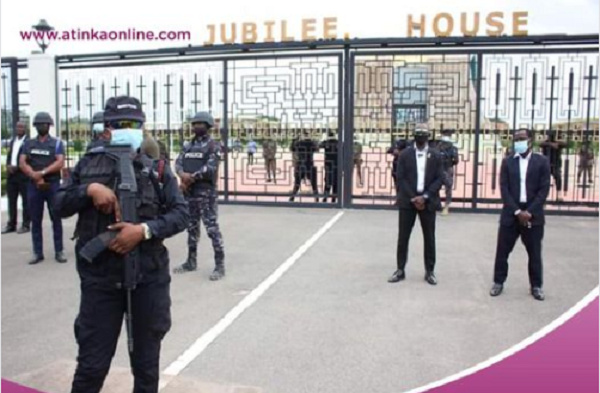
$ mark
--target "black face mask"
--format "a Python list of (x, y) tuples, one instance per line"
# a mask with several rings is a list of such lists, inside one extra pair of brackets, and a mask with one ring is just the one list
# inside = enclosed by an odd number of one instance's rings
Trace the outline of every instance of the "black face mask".
[(200, 126), (196, 126), (193, 128), (194, 134), (197, 136), (195, 137), (201, 138), (207, 135), (208, 131), (208, 130), (205, 125), (198, 125)]
[(424, 135), (418, 135), (414, 137), (415, 142), (420, 145), (426, 144), (428, 141), (428, 136)]
[(36, 128), (38, 133), (40, 136), (44, 136), (48, 135), (49, 131), (49, 127), (47, 127), (41, 126), (43, 127)]

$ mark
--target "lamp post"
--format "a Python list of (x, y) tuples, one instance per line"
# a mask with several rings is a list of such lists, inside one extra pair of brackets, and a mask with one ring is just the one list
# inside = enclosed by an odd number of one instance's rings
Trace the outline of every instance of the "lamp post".
[(49, 45), (49, 41), (47, 39), (47, 32), (54, 30), (54, 27), (50, 26), (45, 19), (40, 19), (37, 25), (33, 25), (32, 28), (37, 32), (42, 34), (37, 34), (35, 38), (38, 45), (41, 49), (43, 54)]

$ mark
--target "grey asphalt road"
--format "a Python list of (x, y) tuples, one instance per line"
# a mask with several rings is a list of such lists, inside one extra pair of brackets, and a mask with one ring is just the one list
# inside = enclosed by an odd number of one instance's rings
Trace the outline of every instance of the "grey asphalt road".
[[(217, 393), (317, 393), (400, 392), (438, 380), (472, 366), (516, 344), (561, 315), (598, 285), (598, 218), (549, 217), (544, 242), (546, 302), (536, 302), (528, 293), (526, 252), (519, 243), (511, 258), (509, 278), (503, 296), (489, 298), (497, 229), (497, 215), (457, 214), (438, 218), (438, 286), (431, 287), (423, 281), (422, 240), (419, 223), (413, 233), (406, 281), (390, 285), (385, 280), (395, 269), (395, 245), (397, 233), (397, 212), (349, 210), (255, 303), (163, 389), (164, 393), (196, 392)], [(62, 265), (52, 261), (51, 227), (45, 222), (46, 261), (34, 267), (26, 264), (30, 251), (30, 235), (2, 235), (2, 377), (48, 392), (68, 392), (75, 364), (76, 349), (72, 325), (78, 309), (79, 293), (71, 236), (75, 220), (64, 221), (65, 242), (69, 263)], [(213, 264), (209, 240), (202, 234), (199, 272), (172, 277), (173, 326), (162, 344), (161, 371), (167, 367), (334, 216), (339, 210), (220, 206), (220, 219), (226, 246), (227, 279), (218, 283), (207, 281)], [(103, 392), (119, 393), (132, 391), (124, 332)], [(168, 241), (172, 266), (186, 258), (186, 236), (182, 234)]]

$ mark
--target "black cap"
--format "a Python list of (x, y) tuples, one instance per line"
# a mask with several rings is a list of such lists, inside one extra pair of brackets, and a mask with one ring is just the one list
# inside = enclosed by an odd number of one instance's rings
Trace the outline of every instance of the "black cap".
[(141, 108), (140, 102), (137, 98), (126, 96), (110, 97), (106, 102), (104, 110), (104, 121), (108, 122), (124, 120), (130, 120), (142, 122), (145, 122), (145, 115)]
[(441, 132), (442, 135), (451, 135), (455, 133), (455, 130), (453, 129), (443, 129)]

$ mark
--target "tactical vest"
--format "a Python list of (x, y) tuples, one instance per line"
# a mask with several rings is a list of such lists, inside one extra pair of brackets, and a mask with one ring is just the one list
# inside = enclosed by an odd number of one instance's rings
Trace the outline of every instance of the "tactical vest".
[(445, 171), (453, 167), (455, 157), (456, 153), (454, 146), (451, 142), (441, 141), (438, 147), (438, 150), (442, 159), (442, 164)]
[[(60, 141), (49, 136), (44, 143), (37, 138), (31, 139), (28, 142), (28, 152), (26, 161), (28, 165), (30, 165), (34, 171), (40, 171), (49, 166), (56, 161), (56, 152)], [(60, 180), (60, 173), (56, 173), (45, 175), (44, 179), (48, 182)]]
[[(214, 140), (210, 139), (206, 141), (193, 141), (186, 149), (183, 154), (182, 167), (184, 172), (187, 173), (192, 174), (201, 170), (208, 163), (210, 156), (214, 151), (216, 147)], [(195, 182), (193, 188), (194, 189), (211, 187), (215, 185), (215, 179), (203, 179)]]
[[(133, 163), (138, 189), (138, 197), (136, 201), (138, 219), (142, 222), (154, 219), (161, 213), (163, 203), (158, 186), (157, 174), (153, 170), (154, 160), (138, 156), (134, 159)], [(119, 165), (118, 158), (106, 153), (103, 147), (93, 149), (86, 154), (90, 159), (79, 171), (80, 183), (84, 185), (94, 183), (100, 183), (111, 189), (118, 195), (118, 186), (119, 182), (118, 169)], [(78, 238), (78, 246), (82, 246), (99, 234), (106, 231), (108, 226), (115, 222), (114, 214), (108, 215), (102, 213), (94, 208), (81, 211), (76, 226), (76, 234)], [(94, 275), (104, 277), (110, 277), (114, 281), (120, 280), (123, 273), (121, 258), (110, 251), (104, 250), (91, 265), (83, 261), (84, 268)], [(140, 255), (154, 260), (158, 254), (162, 255), (164, 247), (160, 239), (152, 239), (140, 244)], [(146, 263), (141, 265), (151, 270), (158, 266)]]

